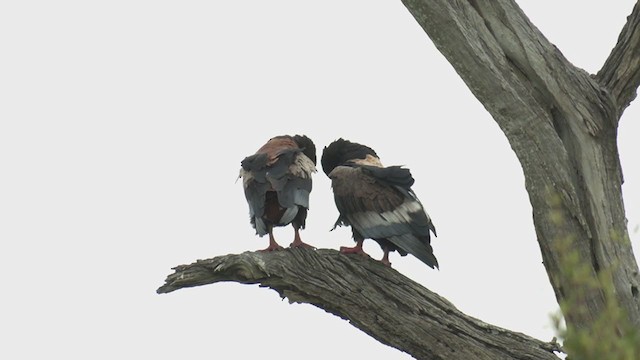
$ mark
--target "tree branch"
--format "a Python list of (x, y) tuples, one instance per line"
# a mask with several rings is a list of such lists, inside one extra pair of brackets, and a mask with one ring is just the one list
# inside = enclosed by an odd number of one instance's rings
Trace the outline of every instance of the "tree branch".
[(394, 270), (370, 259), (355, 255), (351, 256), (344, 255), (334, 250), (287, 249), (283, 251), (266, 253), (250, 252), (221, 256), (175, 267), (175, 272), (167, 277), (165, 284), (158, 289), (157, 293), (168, 293), (181, 288), (197, 286), (225, 281), (231, 281), (247, 284), (256, 284), (273, 289), (291, 302), (308, 303), (347, 320), (353, 325), (381, 342), (405, 352), (418, 359), (547, 359), (558, 360), (553, 351), (561, 351), (557, 343), (546, 343), (524, 335), (484, 323), (460, 312), (451, 303)]
[(635, 5), (631, 15), (627, 18), (627, 22), (620, 33), (617, 43), (601, 69), (596, 76), (597, 81), (610, 91), (617, 104), (617, 111), (621, 114), (636, 96), (636, 91), (640, 83), (640, 1)]

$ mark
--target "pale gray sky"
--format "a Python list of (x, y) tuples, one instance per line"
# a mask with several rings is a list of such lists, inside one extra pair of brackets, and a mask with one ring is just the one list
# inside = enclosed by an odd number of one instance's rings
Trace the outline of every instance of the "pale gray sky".
[[(254, 236), (240, 182), (235, 183), (241, 159), (274, 135), (302, 133), (311, 136), (319, 150), (339, 136), (374, 147), (386, 165), (405, 164), (416, 177), (415, 189), (439, 231), (432, 244), (442, 270), (433, 271), (413, 257), (390, 256), (395, 269), (452, 301), (461, 310), (484, 321), (547, 340), (555, 336), (548, 317), (557, 307), (537, 246), (521, 168), (501, 131), (399, 1), (155, 1), (18, 1), (0, 4), (0, 239), (0, 268), (3, 275), (0, 358), (130, 359), (249, 358), (310, 359), (342, 358), (409, 359), (408, 355), (381, 344), (340, 319), (310, 305), (288, 304), (273, 291), (235, 284), (216, 284), (158, 296), (155, 291), (174, 266), (204, 258), (266, 247), (267, 239)], [(606, 58), (634, 2), (521, 0), (521, 6), (539, 28), (576, 65), (594, 73)], [(620, 126), (619, 143), (625, 178), (624, 193), (634, 248), (640, 248), (640, 165), (637, 161), (640, 107), (635, 102), (625, 113)], [(337, 215), (327, 177), (321, 171), (315, 176), (309, 216), (302, 239), (318, 247), (331, 248), (352, 244), (348, 228), (329, 232)], [(277, 240), (287, 245), (294, 235), (290, 227), (276, 231)], [(364, 243), (374, 257), (382, 255), (375, 243)]]

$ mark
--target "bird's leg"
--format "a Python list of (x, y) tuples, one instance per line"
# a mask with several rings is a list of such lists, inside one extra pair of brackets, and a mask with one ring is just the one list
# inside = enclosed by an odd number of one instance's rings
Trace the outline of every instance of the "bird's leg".
[(299, 232), (299, 226), (294, 226), (294, 232), (295, 232), (294, 236), (294, 240), (290, 245), (290, 247), (295, 248), (300, 247), (304, 248), (315, 249), (315, 247), (306, 243), (304, 243), (301, 239)]
[(362, 247), (364, 239), (357, 239), (356, 242), (356, 246), (354, 247), (340, 247), (340, 252), (344, 254), (359, 254), (365, 256), (369, 256), (364, 251)]
[(269, 246), (264, 249), (258, 251), (262, 252), (269, 252), (283, 249), (275, 240), (273, 233), (273, 228), (274, 227), (270, 226), (268, 227), (269, 233)]
[(388, 258), (389, 256), (389, 252), (390, 252), (388, 247), (384, 247), (383, 250), (384, 254), (382, 259), (379, 261), (384, 265), (390, 267), (391, 267), (391, 263)]

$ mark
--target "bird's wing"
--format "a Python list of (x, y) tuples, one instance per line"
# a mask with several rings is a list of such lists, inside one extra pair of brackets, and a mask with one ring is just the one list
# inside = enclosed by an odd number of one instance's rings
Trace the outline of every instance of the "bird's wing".
[(430, 217), (411, 188), (415, 181), (409, 169), (398, 166), (381, 167), (367, 166), (362, 166), (362, 171), (370, 175), (380, 182), (393, 186), (399, 191), (408, 199), (420, 203), (421, 212), (425, 216), (419, 216), (418, 223), (426, 223), (427, 227), (437, 236), (436, 230)]
[(410, 188), (414, 181), (409, 171), (400, 167), (380, 168), (357, 166), (338, 166), (330, 174), (336, 205), (342, 217), (347, 219), (348, 223), (365, 238), (380, 239), (387, 239), (400, 249), (417, 257), (431, 267), (438, 266), (430, 245), (430, 230), (433, 226), (422, 205)]
[(377, 166), (360, 166), (363, 172), (371, 176), (377, 180), (381, 181), (387, 184), (401, 187), (403, 189), (410, 190), (415, 181), (409, 169), (398, 166), (381, 167)]

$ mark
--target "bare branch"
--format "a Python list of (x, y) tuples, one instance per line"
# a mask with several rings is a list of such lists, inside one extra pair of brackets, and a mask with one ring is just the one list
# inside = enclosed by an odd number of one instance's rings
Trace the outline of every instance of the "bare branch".
[(620, 33), (617, 44), (613, 49), (602, 68), (596, 76), (597, 81), (610, 91), (617, 104), (617, 111), (621, 114), (636, 96), (636, 91), (640, 83), (640, 1), (635, 5), (631, 15), (627, 18), (627, 22)]
[(484, 323), (460, 312), (451, 303), (394, 270), (372, 260), (357, 255), (347, 256), (333, 250), (289, 249), (270, 253), (252, 252), (222, 256), (207, 260), (200, 260), (192, 264), (176, 266), (175, 273), (168, 276), (164, 285), (158, 289), (157, 293), (167, 293), (178, 289), (225, 281), (230, 281), (272, 288), (291, 302), (309, 303), (347, 320), (356, 327), (383, 343), (408, 353), (418, 359), (559, 359), (552, 351), (561, 351), (556, 343), (546, 343), (521, 334)]

